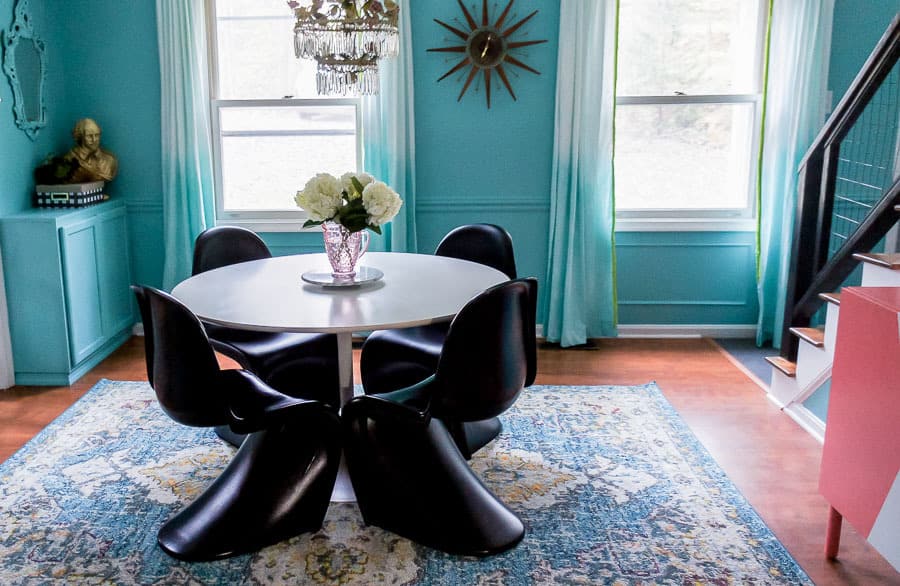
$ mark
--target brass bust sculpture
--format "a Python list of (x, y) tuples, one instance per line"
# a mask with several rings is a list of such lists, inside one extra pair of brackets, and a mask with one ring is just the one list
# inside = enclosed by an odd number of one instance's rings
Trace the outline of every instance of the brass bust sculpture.
[(118, 165), (116, 157), (110, 152), (100, 148), (101, 129), (95, 121), (89, 118), (77, 120), (72, 132), (76, 145), (63, 157), (68, 161), (78, 161), (79, 167), (71, 178), (72, 182), (110, 181), (116, 176)]

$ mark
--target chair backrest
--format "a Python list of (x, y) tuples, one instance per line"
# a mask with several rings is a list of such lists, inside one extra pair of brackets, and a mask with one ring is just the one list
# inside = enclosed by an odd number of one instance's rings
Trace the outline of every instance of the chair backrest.
[(153, 342), (152, 320), (150, 316), (150, 310), (145, 287), (138, 285), (131, 285), (130, 287), (136, 298), (139, 309), (144, 330), (145, 360), (146, 364), (148, 380), (151, 386), (153, 386), (154, 340)]
[[(202, 324), (196, 316), (178, 300), (164, 292), (148, 286), (143, 286), (143, 294), (149, 314), (144, 318), (145, 332), (150, 331), (152, 348), (147, 366), (152, 370), (152, 385), (162, 408), (174, 421), (191, 426), (211, 426), (222, 425), (229, 422), (228, 402), (229, 398), (218, 383), (220, 373), (219, 366)], [(148, 329), (147, 317), (151, 324)]]
[(535, 316), (534, 312), (538, 281), (532, 277), (504, 282), (489, 289), (469, 301), (452, 321), (440, 355), (435, 380), (437, 388), (432, 404), (436, 417), (447, 416), (460, 421), (472, 421), (490, 418), (500, 414), (513, 404), (524, 386), (533, 382), (536, 365)]
[(511, 280), (516, 278), (516, 270), (512, 239), (508, 232), (502, 227), (492, 224), (470, 224), (457, 227), (449, 232), (441, 241), (436, 248), (435, 255), (456, 258), (480, 263), (504, 272)]
[(254, 232), (245, 228), (234, 226), (217, 226), (203, 231), (195, 240), (192, 270), (193, 275), (224, 266), (236, 263), (273, 257), (264, 241)]

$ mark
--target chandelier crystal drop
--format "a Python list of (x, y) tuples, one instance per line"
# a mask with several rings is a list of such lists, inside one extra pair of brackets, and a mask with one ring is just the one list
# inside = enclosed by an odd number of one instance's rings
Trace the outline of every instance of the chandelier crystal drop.
[(379, 60), (397, 56), (399, 49), (399, 35), (398, 30), (399, 8), (395, 2), (386, 0), (382, 3), (376, 0), (310, 0), (301, 5), (295, 1), (288, 2), (296, 17), (294, 29), (294, 44), (295, 54), (298, 58), (313, 59), (317, 62), (317, 93), (321, 95), (370, 95), (379, 93)]

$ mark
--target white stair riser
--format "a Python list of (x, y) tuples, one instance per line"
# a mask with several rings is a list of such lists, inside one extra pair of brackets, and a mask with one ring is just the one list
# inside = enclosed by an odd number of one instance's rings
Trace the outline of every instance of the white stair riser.
[(798, 350), (796, 378), (798, 390), (804, 390), (823, 372), (830, 367), (833, 359), (831, 355), (822, 347), (817, 347), (801, 338)]
[(769, 389), (769, 398), (781, 408), (791, 403), (799, 394), (801, 389), (798, 385), (795, 377), (790, 377), (773, 367), (772, 370), (772, 376)]
[(861, 282), (863, 287), (900, 287), (900, 270), (895, 270), (869, 263), (863, 263), (862, 281)]
[(833, 361), (837, 331), (838, 322), (840, 311), (840, 306), (833, 303), (828, 303), (825, 329), (824, 348), (829, 357), (829, 362)]

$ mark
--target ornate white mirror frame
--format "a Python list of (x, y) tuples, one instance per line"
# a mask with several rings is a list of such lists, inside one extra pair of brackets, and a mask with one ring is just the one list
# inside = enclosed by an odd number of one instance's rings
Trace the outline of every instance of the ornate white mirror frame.
[(43, 95), (46, 75), (45, 48), (43, 41), (35, 36), (28, 8), (28, 0), (18, 0), (14, 13), (14, 20), (9, 29), (3, 32), (2, 40), (3, 50), (3, 69), (8, 78), (14, 97), (14, 114), (16, 123), (33, 141), (39, 129), (46, 124), (46, 115)]

